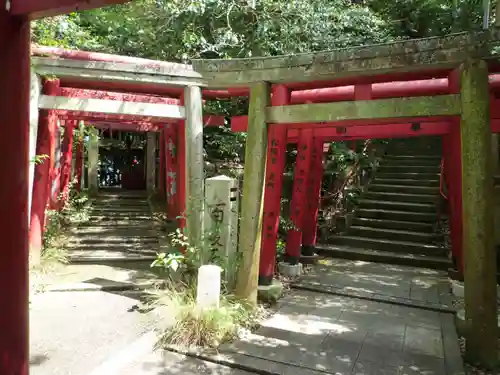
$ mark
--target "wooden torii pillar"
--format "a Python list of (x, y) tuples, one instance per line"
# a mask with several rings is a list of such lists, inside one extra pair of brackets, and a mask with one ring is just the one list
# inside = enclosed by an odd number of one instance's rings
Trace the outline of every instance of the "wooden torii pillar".
[(79, 9), (87, 9), (124, 2), (120, 0), (93, 0), (87, 1), (65, 0), (12, 0), (0, 6), (0, 71), (2, 75), (0, 82), (0, 111), (3, 117), (3, 128), (6, 133), (0, 139), (0, 147), (6, 160), (2, 172), (3, 182), (0, 186), (0, 234), (3, 244), (0, 253), (0, 294), (7, 303), (3, 304), (0, 314), (0, 374), (5, 375), (27, 375), (29, 371), (29, 356), (28, 344), (29, 340), (28, 321), (29, 291), (28, 262), (28, 208), (29, 162), (28, 153), (29, 145), (30, 73), (30, 19), (66, 13)]

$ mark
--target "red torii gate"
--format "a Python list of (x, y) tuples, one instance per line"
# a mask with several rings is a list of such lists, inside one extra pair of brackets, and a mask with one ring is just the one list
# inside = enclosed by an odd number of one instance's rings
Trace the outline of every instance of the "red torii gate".
[(52, 16), (82, 9), (88, 9), (126, 2), (122, 0), (12, 0), (0, 8), (0, 50), (2, 54), (0, 61), (0, 69), (2, 76), (0, 83), (0, 111), (3, 117), (4, 135), (0, 140), (0, 148), (8, 161), (3, 168), (3, 182), (0, 186), (0, 231), (3, 245), (0, 254), (0, 294), (5, 302), (0, 310), (0, 373), (7, 375), (26, 375), (29, 371), (29, 352), (28, 348), (29, 336), (28, 324), (29, 286), (28, 267), (29, 263), (28, 238), (28, 210), (26, 197), (28, 196), (28, 164), (30, 62), (30, 19)]

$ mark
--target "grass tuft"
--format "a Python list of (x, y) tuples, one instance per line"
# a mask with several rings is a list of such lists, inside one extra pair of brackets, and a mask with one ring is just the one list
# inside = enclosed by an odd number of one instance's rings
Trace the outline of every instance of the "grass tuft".
[(225, 295), (221, 296), (219, 308), (200, 310), (196, 305), (195, 289), (188, 287), (180, 291), (170, 289), (163, 291), (161, 296), (157, 299), (156, 304), (163, 306), (173, 315), (173, 324), (169, 325), (161, 334), (157, 343), (158, 349), (171, 345), (187, 348), (192, 347), (201, 347), (216, 348), (224, 343), (232, 341), (258, 326), (260, 320), (263, 316), (264, 312), (263, 308), (252, 306), (233, 297)]

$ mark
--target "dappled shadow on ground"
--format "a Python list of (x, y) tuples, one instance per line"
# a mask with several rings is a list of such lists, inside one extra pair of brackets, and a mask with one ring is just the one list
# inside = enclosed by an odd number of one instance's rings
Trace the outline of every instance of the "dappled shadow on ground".
[(433, 375), (446, 375), (446, 354), (443, 340), (442, 321), (446, 314), (377, 302), (302, 291), (292, 291), (292, 295), (285, 298), (276, 314), (264, 322), (257, 332), (235, 343), (223, 345), (221, 353), (245, 364), (281, 374), (294, 370), (298, 373), (360, 374)]
[(36, 354), (30, 356), (29, 363), (30, 367), (34, 366), (32, 367), (38, 366), (49, 360), (49, 357), (46, 355), (36, 355)]
[(325, 260), (323, 264), (315, 266), (297, 282), (297, 286), (310, 287), (329, 292), (348, 294), (355, 296), (382, 299), (398, 299), (423, 305), (428, 304), (433, 306), (440, 305), (446, 307), (450, 307), (452, 303), (448, 281), (444, 272), (427, 269), (358, 261), (336, 260)]

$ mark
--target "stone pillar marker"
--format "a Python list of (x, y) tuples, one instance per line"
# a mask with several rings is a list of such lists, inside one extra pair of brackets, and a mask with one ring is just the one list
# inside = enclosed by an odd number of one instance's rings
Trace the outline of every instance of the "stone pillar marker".
[[(219, 263), (225, 270), (224, 278), (230, 291), (234, 288), (237, 266), (239, 261), (237, 251), (238, 227), (238, 205), (239, 201), (238, 184), (238, 180), (222, 175), (207, 179), (205, 182), (205, 209), (204, 220), (206, 240), (208, 243), (208, 247), (203, 255), (203, 263)], [(215, 258), (223, 261), (217, 262)]]
[(146, 153), (146, 189), (148, 194), (152, 194), (155, 189), (155, 182), (156, 160), (156, 133), (152, 132), (147, 132)]
[(99, 187), (98, 175), (99, 161), (99, 134), (97, 129), (91, 128), (87, 144), (88, 162), (88, 185), (89, 195), (93, 196), (97, 195)]

